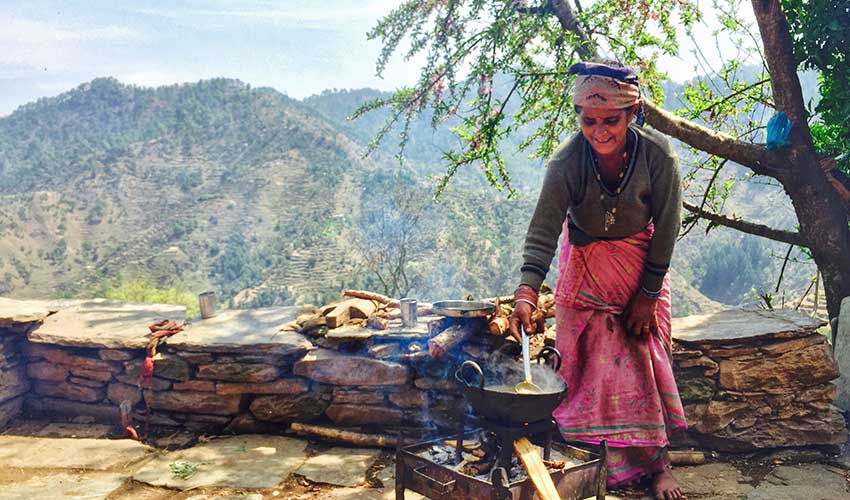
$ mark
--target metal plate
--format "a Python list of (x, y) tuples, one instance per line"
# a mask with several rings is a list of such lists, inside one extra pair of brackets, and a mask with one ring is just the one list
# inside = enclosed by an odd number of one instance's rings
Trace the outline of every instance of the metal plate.
[(449, 301), (439, 301), (433, 303), (433, 310), (435, 314), (450, 317), (470, 318), (477, 317), (487, 317), (495, 311), (495, 303), (486, 302), (455, 300)]

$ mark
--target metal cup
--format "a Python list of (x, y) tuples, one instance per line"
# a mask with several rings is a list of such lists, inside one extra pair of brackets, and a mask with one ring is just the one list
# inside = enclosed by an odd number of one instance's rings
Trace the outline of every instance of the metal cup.
[(416, 326), (418, 318), (417, 317), (417, 302), (415, 299), (407, 298), (400, 299), (400, 307), (402, 326), (407, 327), (412, 327)]
[(206, 291), (199, 294), (198, 298), (201, 317), (203, 319), (207, 319), (216, 315), (216, 308), (215, 291)]

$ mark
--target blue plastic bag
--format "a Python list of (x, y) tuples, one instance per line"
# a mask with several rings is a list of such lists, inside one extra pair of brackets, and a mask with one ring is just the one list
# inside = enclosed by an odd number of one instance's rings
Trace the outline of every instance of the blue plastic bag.
[(775, 112), (767, 124), (767, 137), (766, 141), (768, 150), (775, 150), (789, 145), (791, 143), (788, 140), (792, 125), (785, 112)]

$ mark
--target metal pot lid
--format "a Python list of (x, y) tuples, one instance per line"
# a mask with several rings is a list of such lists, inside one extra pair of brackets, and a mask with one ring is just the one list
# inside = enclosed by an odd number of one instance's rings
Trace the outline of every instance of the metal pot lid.
[(495, 304), (490, 302), (471, 301), (461, 300), (449, 300), (445, 301), (433, 302), (433, 310), (435, 314), (451, 317), (485, 317), (491, 314), (495, 311)]

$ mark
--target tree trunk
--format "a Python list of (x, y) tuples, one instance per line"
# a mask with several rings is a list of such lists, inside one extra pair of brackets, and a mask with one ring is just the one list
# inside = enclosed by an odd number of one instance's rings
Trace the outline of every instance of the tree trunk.
[(816, 263), (824, 279), (828, 313), (831, 318), (838, 316), (841, 299), (850, 295), (850, 232), (847, 215), (836, 192), (829, 183), (820, 167), (809, 129), (806, 123), (807, 118), (793, 52), (790, 31), (779, 0), (751, 0), (765, 50), (765, 58), (770, 72), (772, 89), (777, 111), (785, 111), (793, 125), (790, 137), (791, 146), (780, 151), (786, 154), (787, 162), (784, 172), (777, 176), (791, 199), (800, 225), (800, 232), (806, 240)]

